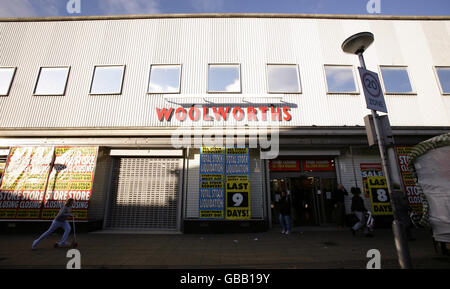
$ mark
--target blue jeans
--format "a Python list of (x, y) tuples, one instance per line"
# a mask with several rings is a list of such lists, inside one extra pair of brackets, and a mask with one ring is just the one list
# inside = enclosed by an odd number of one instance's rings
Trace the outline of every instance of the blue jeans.
[(51, 225), (49, 229), (45, 232), (37, 239), (34, 241), (32, 247), (35, 248), (42, 239), (43, 239), (52, 233), (58, 228), (61, 227), (64, 229), (64, 233), (62, 238), (60, 242), (58, 244), (62, 246), (64, 245), (70, 233), (71, 229), (70, 225), (68, 221), (61, 222), (54, 220)]
[(290, 216), (288, 215), (284, 215), (280, 214), (279, 218), (281, 226), (283, 231), (287, 231), (290, 232), (291, 230)]

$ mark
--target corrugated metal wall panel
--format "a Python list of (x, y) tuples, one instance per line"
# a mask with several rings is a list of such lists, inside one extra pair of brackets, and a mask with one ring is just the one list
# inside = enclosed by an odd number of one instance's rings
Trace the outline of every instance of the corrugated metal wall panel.
[(199, 149), (190, 149), (187, 158), (187, 162), (188, 166), (186, 171), (188, 175), (186, 187), (187, 187), (185, 199), (184, 203), (185, 207), (185, 219), (197, 219), (199, 215), (199, 181), (200, 159), (200, 153)]
[[(0, 98), (0, 127), (102, 127), (125, 126), (189, 126), (190, 122), (177, 122), (175, 118), (169, 123), (157, 121), (155, 107), (190, 107), (192, 103), (205, 104), (215, 103), (244, 105), (242, 98), (251, 99), (249, 105), (259, 105), (278, 104), (280, 100), (263, 98), (276, 95), (267, 95), (266, 78), (266, 63), (299, 63), (303, 94), (283, 95), (283, 103), (292, 107), (293, 121), (280, 121), (281, 126), (363, 125), (362, 117), (367, 113), (362, 95), (326, 94), (323, 63), (358, 65), (358, 58), (342, 53), (340, 45), (346, 37), (362, 29), (375, 32), (375, 45), (365, 53), (368, 69), (377, 70), (377, 64), (408, 64), (418, 95), (386, 96), (392, 125), (405, 125), (444, 126), (450, 123), (447, 107), (448, 99), (442, 97), (436, 89), (437, 84), (430, 66), (449, 64), (432, 62), (444, 60), (447, 53), (433, 46), (437, 42), (446, 47), (450, 42), (447, 34), (428, 33), (433, 27), (423, 21), (390, 21), (334, 19), (242, 18), (175, 18), (169, 19), (102, 20), (35, 22), (0, 22), (1, 39), (0, 66), (17, 66), (18, 70), (9, 96)], [(149, 65), (153, 63), (181, 63), (183, 67), (180, 98), (170, 103), (164, 99), (167, 95), (146, 95), (149, 72)], [(215, 95), (207, 93), (207, 62), (241, 63), (242, 94)], [(88, 95), (94, 66), (102, 64), (126, 64), (123, 90), (121, 95)], [(49, 65), (71, 65), (66, 96), (32, 96), (39, 67)], [(207, 126), (223, 126), (222, 122), (208, 122)], [(442, 26), (448, 26), (449, 21), (440, 21), (435, 25)], [(236, 121), (229, 117), (228, 125), (235, 125)]]
[(250, 188), (251, 198), (250, 202), (251, 210), (251, 219), (264, 219), (264, 182), (263, 171), (261, 163), (259, 150), (251, 149), (250, 152)]
[(88, 214), (88, 218), (90, 221), (95, 220), (102, 220), (104, 217), (106, 207), (106, 203), (109, 185), (110, 179), (110, 175), (112, 162), (112, 158), (107, 154), (107, 150), (103, 148), (100, 148), (96, 166), (93, 186), (89, 208)]

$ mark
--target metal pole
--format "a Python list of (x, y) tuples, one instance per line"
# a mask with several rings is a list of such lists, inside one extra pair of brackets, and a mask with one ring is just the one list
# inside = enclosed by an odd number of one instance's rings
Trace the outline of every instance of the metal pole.
[[(375, 110), (371, 110), (372, 115), (376, 133), (378, 142), (378, 145), (382, 162), (382, 166), (386, 180), (388, 191), (390, 197), (394, 220), (392, 225), (394, 236), (397, 252), (399, 263), (401, 268), (406, 269), (412, 268), (411, 257), (410, 257), (408, 245), (404, 227), (399, 218), (397, 212), (395, 204), (395, 200), (396, 200), (393, 196), (393, 189), (392, 185), (390, 168), (386, 159), (386, 155), (383, 140), (382, 134), (381, 127), (379, 123), (378, 115)], [(359, 51), (358, 55), (361, 67), (366, 69), (363, 53)]]

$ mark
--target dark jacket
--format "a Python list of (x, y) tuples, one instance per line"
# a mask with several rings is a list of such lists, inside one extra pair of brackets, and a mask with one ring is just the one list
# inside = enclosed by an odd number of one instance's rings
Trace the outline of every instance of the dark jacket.
[(285, 196), (286, 197), (281, 197), (281, 198), (279, 202), (279, 206), (280, 214), (285, 215), (290, 215), (291, 211), (291, 205), (289, 200), (290, 199)]
[(351, 211), (365, 212), (367, 211), (364, 205), (364, 202), (362, 198), (358, 195), (354, 196), (353, 195), (352, 200)]
[(348, 193), (345, 189), (341, 190), (340, 189), (336, 189), (332, 194), (331, 198), (332, 198), (333, 203), (343, 203), (345, 199), (344, 196), (347, 195), (348, 195)]

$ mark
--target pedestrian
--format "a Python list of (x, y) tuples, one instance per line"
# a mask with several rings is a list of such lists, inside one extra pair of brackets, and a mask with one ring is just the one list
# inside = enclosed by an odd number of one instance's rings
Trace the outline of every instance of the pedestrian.
[(344, 228), (345, 222), (345, 203), (344, 205), (345, 198), (348, 194), (348, 193), (343, 185), (344, 184), (339, 184), (337, 188), (332, 194), (332, 201), (334, 208), (334, 213), (336, 221), (338, 228)]
[(71, 229), (69, 222), (67, 220), (68, 217), (73, 217), (71, 214), (71, 208), (73, 204), (74, 200), (73, 198), (69, 198), (61, 208), (59, 212), (53, 221), (49, 229), (45, 232), (37, 239), (32, 243), (32, 249), (36, 249), (36, 248), (40, 241), (52, 233), (58, 228), (61, 227), (64, 229), (64, 233), (59, 243), (56, 244), (59, 246), (64, 246), (67, 239), (70, 233)]
[(360, 189), (356, 187), (352, 187), (351, 190), (352, 196), (353, 194), (352, 200), (351, 211), (355, 214), (359, 221), (350, 229), (353, 235), (355, 235), (357, 230), (362, 229), (363, 229), (364, 233), (366, 237), (372, 237), (374, 236), (369, 233), (368, 227), (366, 223), (366, 219), (365, 214), (367, 211), (364, 205), (364, 202), (360, 195), (361, 195), (361, 191)]
[(281, 197), (279, 201), (280, 216), (279, 216), (281, 227), (282, 225), (282, 234), (286, 234), (286, 235), (290, 234), (291, 230), (291, 216), (290, 218), (291, 212), (291, 206), (289, 198), (286, 193), (287, 192), (283, 190), (281, 194)]

